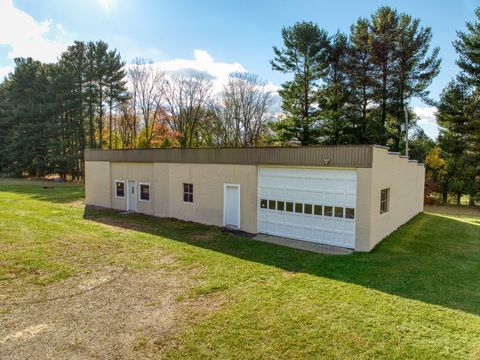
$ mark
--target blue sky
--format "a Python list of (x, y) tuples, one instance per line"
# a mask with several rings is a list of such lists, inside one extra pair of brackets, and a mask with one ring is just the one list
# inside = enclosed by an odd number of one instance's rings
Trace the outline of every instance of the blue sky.
[[(52, 61), (72, 40), (105, 40), (113, 47), (118, 48), (127, 63), (135, 57), (145, 57), (162, 63), (164, 67), (171, 68), (186, 66), (200, 67), (221, 77), (229, 71), (241, 69), (256, 73), (273, 85), (280, 85), (287, 77), (271, 70), (268, 60), (272, 58), (272, 45), (281, 45), (280, 29), (284, 26), (303, 20), (312, 20), (331, 33), (339, 30), (346, 31), (361, 16), (368, 16), (382, 5), (389, 5), (421, 19), (423, 25), (432, 27), (433, 35), (432, 45), (441, 47), (442, 70), (430, 88), (433, 96), (437, 97), (444, 86), (458, 71), (455, 63), (456, 55), (452, 45), (457, 31), (465, 28), (465, 21), (473, 20), (475, 7), (480, 5), (480, 0), (403, 1), (345, 0), (328, 1), (276, 0), (239, 1), (135, 0), (12, 0), (0, 0), (0, 76), (12, 68), (12, 56), (33, 56), (45, 61)], [(432, 109), (418, 101), (412, 101), (422, 119), (421, 124), (432, 137), (436, 135)]]

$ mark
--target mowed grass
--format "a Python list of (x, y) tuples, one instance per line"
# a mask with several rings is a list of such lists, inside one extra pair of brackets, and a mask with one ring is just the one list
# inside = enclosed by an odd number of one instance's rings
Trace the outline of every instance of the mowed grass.
[[(11, 303), (16, 297), (23, 298), (30, 292), (102, 266), (121, 266), (130, 268), (166, 267), (170, 271), (192, 271), (197, 283), (181, 301), (191, 298), (223, 295), (226, 301), (206, 318), (195, 320), (170, 339), (167, 350), (161, 353), (162, 357), (178, 359), (333, 359), (480, 359), (480, 212), (450, 211), (437, 207), (419, 215), (393, 234), (369, 254), (355, 253), (348, 256), (327, 256), (294, 250), (224, 233), (215, 227), (138, 215), (125, 216), (113, 211), (85, 208), (83, 204), (83, 187), (79, 185), (46, 183), (32, 181), (0, 180), (0, 295), (0, 309), (2, 300)], [(156, 262), (159, 253), (172, 261)], [(156, 339), (144, 338), (145, 347)]]

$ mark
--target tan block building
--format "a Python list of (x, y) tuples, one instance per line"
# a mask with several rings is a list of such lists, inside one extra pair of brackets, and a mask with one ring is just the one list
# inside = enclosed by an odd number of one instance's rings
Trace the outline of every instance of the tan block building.
[(129, 150), (87, 150), (85, 154), (86, 204), (93, 205), (220, 226), (226, 226), (252, 233), (261, 233), (353, 249), (357, 251), (369, 251), (386, 236), (423, 210), (424, 166), (378, 146), (364, 145), (339, 146), (239, 148), (161, 149)]

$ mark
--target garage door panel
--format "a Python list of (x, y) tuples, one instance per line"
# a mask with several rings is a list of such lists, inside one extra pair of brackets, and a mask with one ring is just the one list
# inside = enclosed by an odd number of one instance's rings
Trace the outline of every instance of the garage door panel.
[[(356, 204), (356, 172), (352, 170), (340, 170), (285, 168), (274, 168), (266, 167), (259, 170), (259, 203), (268, 204), (267, 209), (259, 209), (259, 231), (276, 235), (352, 248), (354, 247), (355, 233), (355, 219), (346, 218), (346, 209), (354, 209), (349, 211), (349, 217), (353, 216)], [(325, 213), (325, 207), (331, 211)], [(321, 210), (314, 213), (314, 209)], [(262, 198), (267, 201), (261, 202)]]

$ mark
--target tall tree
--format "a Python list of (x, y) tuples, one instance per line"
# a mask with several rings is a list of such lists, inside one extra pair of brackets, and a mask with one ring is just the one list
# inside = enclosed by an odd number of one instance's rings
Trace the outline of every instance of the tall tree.
[(128, 73), (131, 84), (133, 88), (133, 102), (134, 116), (136, 117), (137, 106), (141, 114), (145, 130), (144, 142), (146, 147), (149, 147), (151, 141), (156, 120), (158, 120), (159, 112), (161, 109), (162, 96), (164, 91), (165, 73), (155, 67), (144, 59), (136, 58), (134, 63), (130, 68)]
[(449, 173), (452, 179), (451, 183), (456, 187), (451, 190), (459, 196), (463, 193), (469, 193), (472, 205), (474, 199), (478, 196), (480, 189), (480, 114), (477, 113), (480, 106), (480, 97), (476, 89), (472, 86), (460, 79), (451, 82), (442, 92), (438, 106), (437, 120), (442, 128), (441, 133), (441, 143), (442, 147), (450, 156), (449, 169)]
[(96, 106), (98, 103), (98, 85), (96, 79), (96, 51), (94, 42), (89, 42), (86, 46), (86, 72), (85, 70), (86, 86), (85, 97), (88, 109), (89, 146), (91, 150), (92, 149), (96, 148), (95, 131), (95, 120)]
[(109, 148), (112, 149), (112, 138), (114, 130), (113, 127), (113, 115), (114, 105), (117, 103), (121, 103), (126, 101), (128, 97), (126, 86), (126, 73), (124, 69), (125, 64), (121, 59), (120, 55), (116, 50), (108, 51), (107, 58), (106, 95), (109, 113)]
[(367, 129), (369, 116), (373, 102), (374, 77), (372, 55), (370, 39), (369, 19), (361, 18), (350, 28), (350, 45), (347, 50), (346, 70), (347, 72), (346, 85), (349, 90), (349, 107), (351, 108), (350, 115), (358, 125), (355, 130), (356, 134), (354, 141), (358, 143), (370, 143), (370, 137)]
[(284, 45), (282, 49), (275, 47), (273, 48), (275, 56), (271, 63), (273, 69), (280, 72), (293, 74), (293, 80), (285, 82), (279, 92), (283, 100), (282, 107), (285, 113), (285, 118), (274, 125), (276, 131), (280, 133), (283, 140), (292, 140), (299, 141), (302, 145), (317, 144), (320, 133), (319, 122), (320, 111), (316, 105), (317, 93), (321, 81), (328, 73), (329, 63), (328, 59), (329, 51), (329, 39), (327, 33), (316, 24), (309, 22), (299, 22), (290, 27), (283, 27), (282, 34)]
[(271, 119), (272, 93), (268, 90), (264, 81), (260, 80), (257, 75), (246, 73), (235, 73), (230, 75), (229, 79), (219, 96), (215, 114), (215, 129), (218, 136), (217, 144), (227, 146), (254, 146), (259, 144), (263, 135), (267, 128), (267, 124)]
[(396, 45), (394, 53), (394, 59), (396, 63), (394, 70), (394, 82), (397, 93), (395, 97), (395, 114), (396, 123), (392, 125), (396, 131), (394, 150), (399, 151), (402, 137), (403, 139), (402, 125), (404, 122), (404, 110), (409, 101), (412, 97), (416, 97), (430, 103), (428, 87), (432, 81), (439, 73), (441, 60), (438, 58), (439, 50), (438, 46), (431, 51), (431, 54), (429, 50), (432, 36), (431, 27), (420, 27), (420, 19), (413, 19), (409, 14), (401, 13), (399, 17), (397, 31)]
[(49, 133), (52, 109), (48, 92), (48, 87), (50, 82), (48, 71), (49, 66), (29, 58), (16, 58), (15, 63), (15, 70), (11, 77), (12, 82), (8, 98), (12, 119), (15, 125), (5, 151), (9, 162), (8, 170), (13, 173), (19, 175), (25, 172), (32, 176), (42, 176), (48, 173), (48, 145), (50, 137)]
[(99, 41), (94, 44), (95, 59), (94, 68), (94, 79), (96, 83), (97, 95), (98, 123), (97, 127), (98, 131), (98, 146), (100, 149), (103, 148), (104, 134), (104, 107), (106, 87), (108, 67), (108, 46), (104, 41)]
[(328, 71), (324, 79), (325, 83), (320, 88), (317, 94), (318, 100), (318, 107), (320, 111), (321, 121), (321, 134), (322, 142), (329, 144), (339, 144), (352, 141), (350, 134), (355, 126), (349, 115), (347, 103), (350, 91), (347, 87), (347, 75), (348, 39), (345, 34), (338, 32), (331, 38), (331, 45), (328, 52)]
[(375, 140), (382, 145), (386, 145), (387, 140), (386, 125), (388, 115), (391, 109), (395, 89), (394, 82), (394, 74), (396, 41), (398, 22), (398, 12), (387, 6), (382, 6), (371, 16), (370, 29), (370, 38), (371, 56), (374, 72), (373, 80), (374, 79), (375, 100), (378, 101), (380, 107), (378, 112), (380, 116), (379, 127), (379, 138)]
[(204, 122), (213, 118), (211, 110), (212, 104), (212, 82), (207, 78), (201, 74), (177, 74), (172, 76), (165, 84), (165, 108), (169, 116), (165, 119), (172, 131), (179, 134), (179, 142), (182, 147), (189, 147), (201, 145), (204, 142), (200, 135), (201, 126), (204, 125)]
[(10, 101), (11, 88), (13, 84), (10, 74), (0, 85), (0, 155), (0, 173), (6, 170), (9, 164), (8, 154), (6, 149), (13, 134), (15, 129), (15, 124), (14, 119), (12, 115), (12, 109)]
[[(463, 73), (462, 75), (469, 84), (480, 88), (480, 58), (479, 54), (480, 44), (480, 21), (466, 22), (467, 32), (459, 31), (457, 33), (458, 39), (453, 44), (456, 50), (459, 55), (459, 59), (457, 61), (457, 65), (462, 69)], [(480, 7), (475, 8), (475, 15), (478, 21), (480, 19)]]

